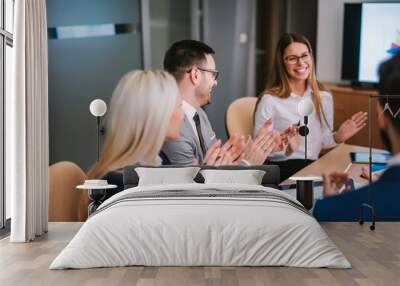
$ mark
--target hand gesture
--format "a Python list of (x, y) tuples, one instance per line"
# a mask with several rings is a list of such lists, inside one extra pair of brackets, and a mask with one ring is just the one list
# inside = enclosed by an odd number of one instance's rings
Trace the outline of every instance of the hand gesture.
[(361, 130), (366, 124), (367, 118), (368, 116), (366, 112), (357, 112), (349, 119), (343, 122), (339, 128), (334, 135), (334, 138), (337, 143), (342, 143), (349, 139)]
[(286, 156), (290, 156), (291, 154), (297, 150), (300, 145), (299, 126), (299, 124), (293, 124), (292, 126), (283, 131), (282, 140), (284, 144), (285, 147), (286, 145), (285, 152)]
[(262, 165), (265, 161), (268, 155), (272, 152), (275, 147), (276, 142), (279, 135), (276, 131), (269, 131), (272, 124), (272, 119), (269, 119), (262, 125), (254, 141), (250, 136), (248, 136), (244, 153), (244, 159), (252, 165)]
[(323, 195), (324, 197), (328, 197), (333, 196), (339, 194), (339, 190), (344, 186), (346, 187), (345, 190), (349, 190), (348, 182), (349, 178), (347, 173), (334, 172), (330, 174), (323, 174)]
[(371, 174), (367, 168), (363, 167), (362, 168), (362, 172), (360, 176), (365, 179), (368, 180), (370, 180), (370, 175), (371, 177), (371, 181), (374, 182), (378, 180), (379, 178), (380, 177), (376, 174), (372, 173), (372, 176)]
[(245, 150), (243, 159), (250, 163), (252, 165), (262, 165), (266, 160), (268, 156), (273, 150), (275, 147), (275, 137), (280, 135), (274, 132), (268, 132), (262, 136), (258, 136), (254, 141), (250, 136), (248, 136)]
[(288, 156), (290, 155), (297, 150), (300, 144), (300, 137), (298, 132), (299, 130), (299, 125), (297, 124), (293, 124), (292, 126), (280, 132), (279, 133), (279, 137), (276, 142), (277, 146), (274, 151), (274, 152), (283, 151)]
[(244, 151), (246, 146), (245, 141), (245, 137), (242, 135), (234, 134), (236, 135), (231, 136), (221, 149), (220, 157), (225, 156), (233, 161), (228, 162), (226, 159), (225, 163), (221, 163), (220, 165), (239, 165), (244, 156)]
[(221, 140), (217, 140), (207, 151), (207, 152), (203, 159), (203, 164), (206, 165), (215, 165), (219, 156), (221, 149)]
[(208, 165), (216, 166), (225, 165), (238, 165), (243, 157), (243, 152), (245, 147), (244, 136), (234, 135), (221, 147), (221, 140), (216, 141), (209, 149), (206, 154), (203, 160), (203, 164)]

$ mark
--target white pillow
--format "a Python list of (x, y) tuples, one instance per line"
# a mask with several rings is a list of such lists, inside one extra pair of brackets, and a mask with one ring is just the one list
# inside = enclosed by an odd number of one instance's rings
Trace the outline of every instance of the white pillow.
[(204, 178), (206, 184), (211, 183), (227, 183), (242, 184), (257, 185), (261, 185), (264, 176), (266, 172), (261, 170), (251, 170), (253, 169), (245, 170), (225, 170), (211, 169), (201, 170), (200, 172)]
[(197, 174), (200, 169), (199, 167), (165, 168), (154, 168), (138, 167), (134, 169), (138, 175), (139, 179), (138, 186), (154, 185), (177, 184), (191, 183), (195, 183), (193, 179), (195, 178)]

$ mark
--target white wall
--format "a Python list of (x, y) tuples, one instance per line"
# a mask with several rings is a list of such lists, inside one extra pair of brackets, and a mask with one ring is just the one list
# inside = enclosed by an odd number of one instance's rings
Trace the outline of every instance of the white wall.
[(316, 57), (317, 61), (317, 76), (320, 81), (324, 81), (336, 83), (340, 82), (341, 72), (342, 50), (343, 17), (344, 11), (344, 3), (360, 3), (360, 0), (319, 0), (318, 6), (317, 35), (317, 53)]

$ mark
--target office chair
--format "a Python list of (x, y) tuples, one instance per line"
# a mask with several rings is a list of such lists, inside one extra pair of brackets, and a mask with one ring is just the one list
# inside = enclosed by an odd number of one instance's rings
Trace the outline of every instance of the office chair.
[(227, 110), (226, 115), (225, 121), (226, 129), (228, 137), (229, 137), (235, 134), (246, 135), (252, 135), (254, 127), (254, 115), (257, 99), (256, 97), (244, 97), (237, 99), (230, 104)]
[(84, 221), (87, 217), (87, 208), (88, 200), (86, 192), (81, 190), (77, 190), (76, 186), (84, 183), (86, 176), (79, 166), (71, 162), (64, 161), (53, 164), (49, 168), (49, 221), (65, 222), (76, 221)]

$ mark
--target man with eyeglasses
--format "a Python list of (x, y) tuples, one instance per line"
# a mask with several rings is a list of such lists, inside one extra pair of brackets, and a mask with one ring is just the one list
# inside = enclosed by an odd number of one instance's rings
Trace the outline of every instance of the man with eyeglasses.
[(224, 145), (217, 139), (206, 114), (201, 107), (210, 103), (212, 90), (217, 86), (218, 73), (213, 55), (215, 50), (202, 42), (191, 40), (184, 40), (175, 43), (169, 48), (164, 57), (164, 68), (176, 78), (183, 101), (182, 106), (185, 113), (185, 118), (180, 131), (180, 138), (176, 140), (165, 142), (160, 155), (164, 160), (174, 165), (206, 164), (211, 165), (258, 165), (263, 163), (266, 158), (279, 142), (280, 137), (277, 133), (268, 131), (270, 121), (265, 124), (254, 140), (243, 136), (232, 136)]

